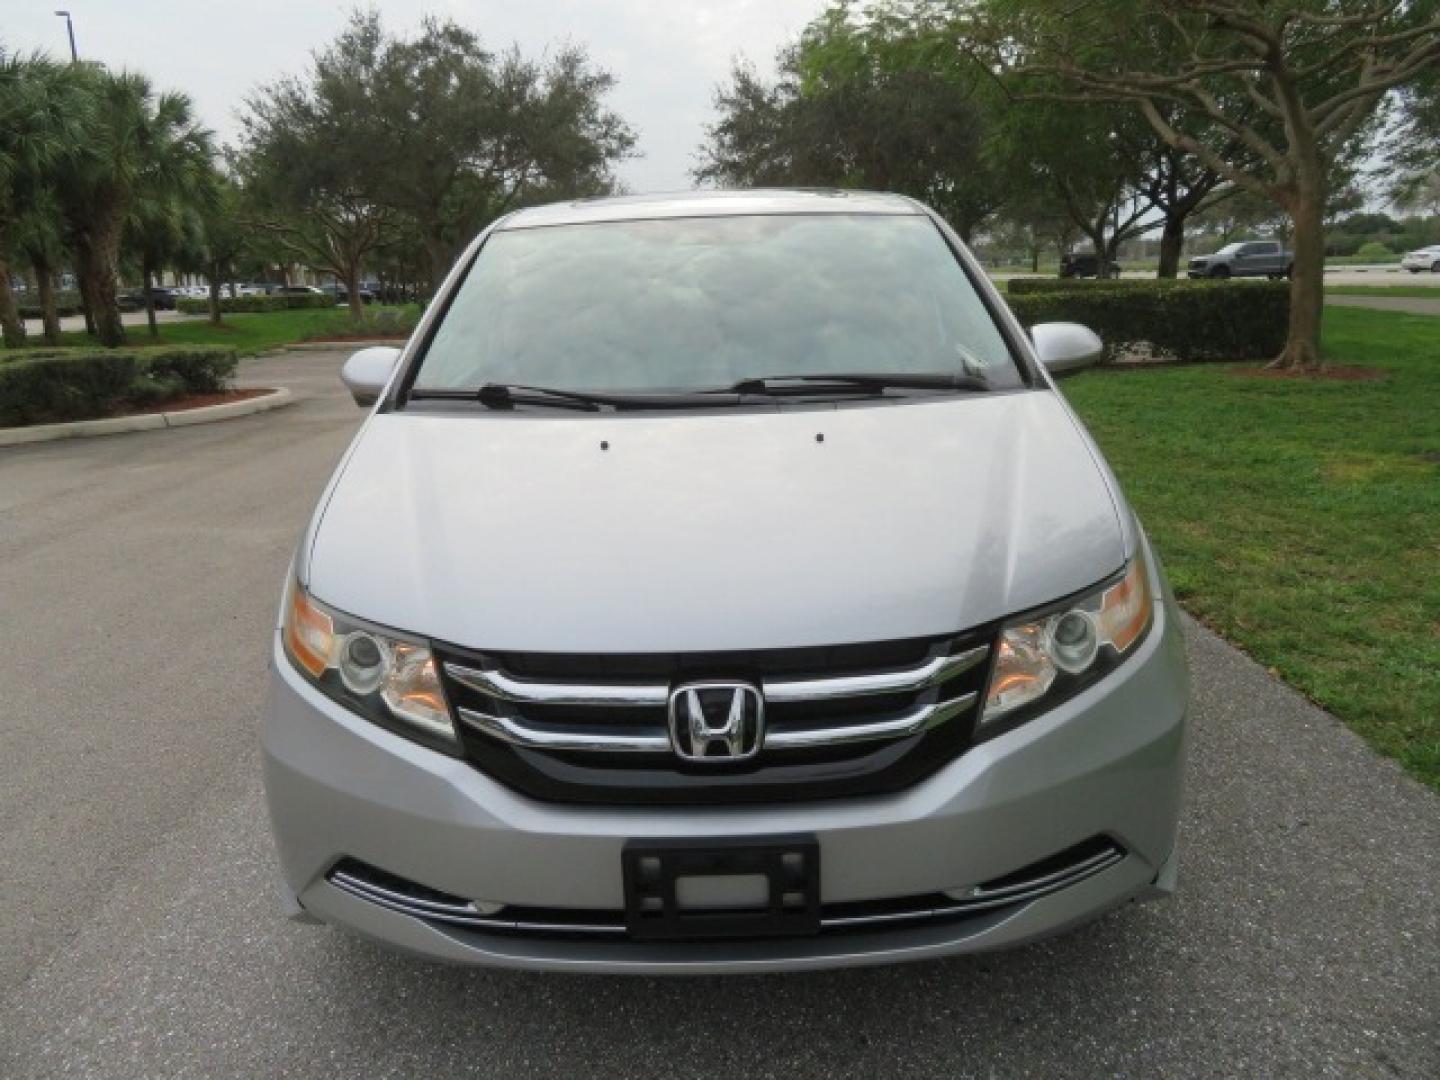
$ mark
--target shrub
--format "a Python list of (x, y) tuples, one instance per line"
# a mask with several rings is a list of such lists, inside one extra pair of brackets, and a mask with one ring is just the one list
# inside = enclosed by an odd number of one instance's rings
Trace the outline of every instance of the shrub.
[[(80, 298), (78, 292), (71, 290), (57, 290), (54, 295), (57, 316), (61, 318), (77, 315), (81, 312)], [(21, 318), (38, 320), (43, 318), (43, 310), (38, 297), (38, 293), (27, 293), (24, 300), (17, 304)]]
[[(229, 297), (224, 295), (220, 299), (221, 314), (260, 313), (294, 309), (335, 307), (334, 299), (324, 294), (265, 295)], [(177, 300), (178, 311), (191, 314), (209, 314), (209, 299), (184, 297)]]
[(27, 350), (10, 354), (0, 365), (0, 426), (17, 426), (47, 422), (87, 419), (108, 415), (122, 405), (139, 404), (148, 405), (195, 393), (216, 392), (225, 389), (237, 366), (234, 351), (228, 348), (179, 346), (153, 349), (117, 349)]
[(1361, 244), (1356, 252), (1359, 257), (1369, 259), (1390, 259), (1395, 255), (1394, 251), (1384, 243), (1372, 241)]
[(422, 308), (416, 304), (411, 304), (399, 309), (385, 308), (378, 309), (366, 308), (359, 320), (351, 320), (346, 313), (337, 311), (334, 321), (316, 330), (315, 336), (337, 338), (376, 338), (409, 335), (415, 328), (422, 314)]
[(1179, 278), (1166, 279), (1150, 278), (1119, 278), (1102, 280), (1091, 278), (1062, 278), (1058, 277), (1023, 277), (1011, 278), (1005, 284), (1005, 290), (1009, 295), (1093, 290), (1098, 288), (1119, 289), (1150, 289), (1171, 287), (1187, 283), (1189, 279)]
[(179, 381), (183, 393), (192, 394), (218, 393), (226, 389), (235, 373), (238, 363), (235, 351), (226, 348), (177, 346), (168, 348), (147, 350), (141, 354), (142, 373), (158, 379), (173, 379)]
[(1287, 283), (1171, 280), (1069, 284), (1046, 292), (1023, 285), (1018, 294), (1011, 288), (1010, 306), (1023, 325), (1055, 321), (1076, 321), (1094, 330), (1105, 344), (1104, 362), (1112, 362), (1124, 354), (1146, 348), (1163, 357), (1184, 361), (1253, 361), (1278, 354), (1283, 347), (1288, 329), (1289, 287)]

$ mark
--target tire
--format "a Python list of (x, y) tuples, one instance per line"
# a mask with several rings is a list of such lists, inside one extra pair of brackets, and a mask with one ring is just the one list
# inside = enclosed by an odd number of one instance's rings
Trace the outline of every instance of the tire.
[(1438, 260), (1430, 266), (1430, 272), (1435, 273), (1440, 274), (1440, 260)]
[(1229, 266), (1221, 265), (1214, 268), (1210, 273), (1210, 277), (1217, 279), (1227, 279), (1231, 277), (1231, 272)]

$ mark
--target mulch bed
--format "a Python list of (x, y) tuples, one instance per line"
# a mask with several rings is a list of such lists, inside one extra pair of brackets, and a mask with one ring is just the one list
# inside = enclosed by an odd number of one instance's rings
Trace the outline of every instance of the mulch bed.
[(136, 405), (123, 405), (110, 413), (109, 417), (120, 417), (165, 412), (183, 411), (215, 405), (237, 402), (272, 393), (272, 388), (244, 388), (217, 393), (191, 395), (165, 402)]
[(1327, 365), (1317, 372), (1302, 370), (1277, 370), (1261, 367), (1232, 368), (1229, 373), (1236, 376), (1255, 378), (1319, 381), (1357, 382), (1381, 380), (1387, 377), (1387, 373), (1380, 369), (1368, 367), (1345, 365)]
[(353, 334), (320, 336), (303, 339), (307, 343), (343, 343), (355, 341), (392, 341), (403, 342), (408, 340), (409, 334), (357, 333)]

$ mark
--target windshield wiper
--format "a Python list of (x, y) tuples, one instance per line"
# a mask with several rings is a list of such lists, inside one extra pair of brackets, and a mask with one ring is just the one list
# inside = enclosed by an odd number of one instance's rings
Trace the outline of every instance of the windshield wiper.
[(458, 388), (414, 388), (407, 396), (407, 400), (441, 400), (478, 402), (488, 408), (501, 409), (513, 408), (517, 404), (535, 404), (582, 411), (599, 411), (602, 403), (588, 400), (588, 396), (533, 387), (512, 386), (501, 384), (487, 384), (477, 390)]
[(921, 373), (823, 373), (778, 375), (744, 378), (720, 391), (747, 394), (812, 393), (822, 388), (863, 392), (890, 389), (927, 389), (969, 391), (988, 391), (992, 385), (981, 376), (963, 373)]
[(589, 392), (530, 385), (492, 382), (475, 389), (445, 388), (415, 389), (408, 395), (411, 400), (430, 399), (472, 401), (491, 409), (506, 410), (521, 406), (541, 406), (592, 412), (608, 407), (615, 410), (638, 409), (662, 409), (696, 407), (713, 407), (718, 403), (715, 397), (691, 392), (638, 394)]

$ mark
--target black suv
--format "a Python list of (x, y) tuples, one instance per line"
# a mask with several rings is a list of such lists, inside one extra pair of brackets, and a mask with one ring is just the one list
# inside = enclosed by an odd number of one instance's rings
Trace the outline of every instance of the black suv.
[[(1098, 277), (1099, 259), (1095, 253), (1085, 252), (1068, 252), (1061, 255), (1059, 276), (1063, 278), (1082, 277)], [(1119, 265), (1113, 262), (1109, 264), (1109, 276), (1117, 277), (1121, 271)]]
[[(321, 291), (331, 295), (335, 300), (337, 304), (349, 304), (349, 294), (347, 286), (342, 283), (335, 283), (320, 286)], [(361, 284), (358, 290), (358, 294), (363, 304), (371, 304), (376, 300), (375, 292)]]
[[(124, 291), (117, 296), (117, 305), (121, 311), (137, 311), (145, 309), (145, 291), (141, 287)], [(177, 293), (171, 289), (163, 287), (152, 287), (150, 291), (155, 310), (176, 310)]]

